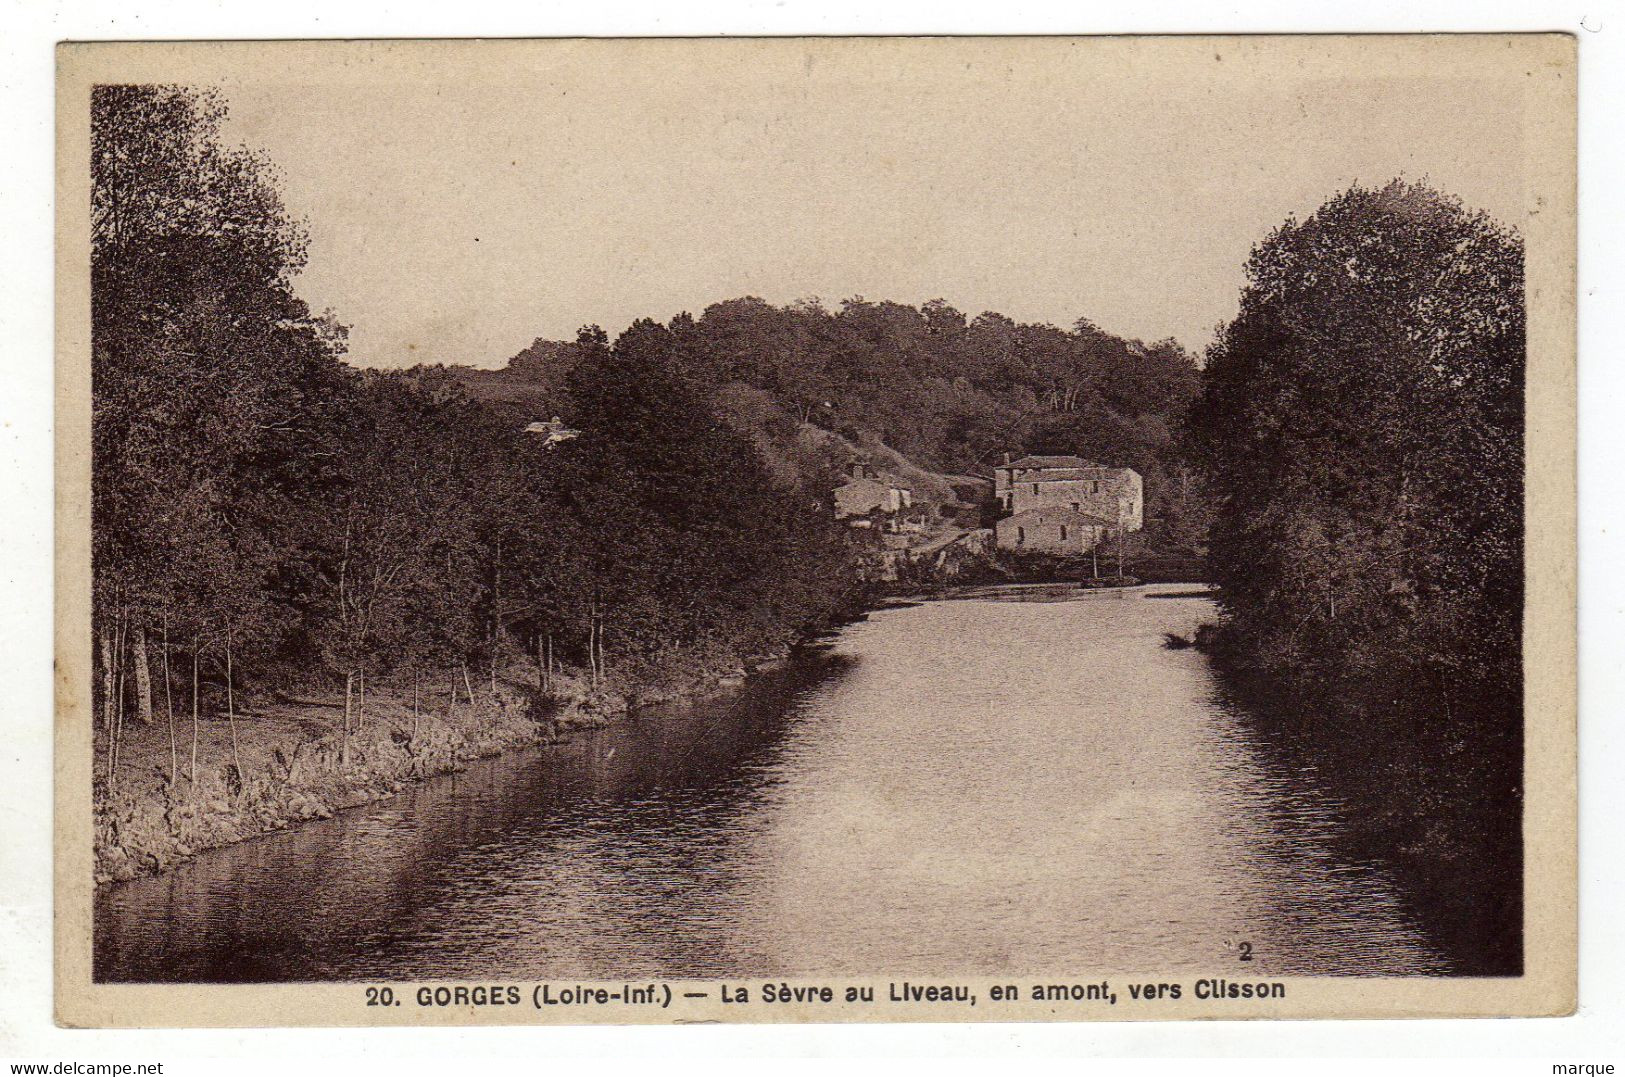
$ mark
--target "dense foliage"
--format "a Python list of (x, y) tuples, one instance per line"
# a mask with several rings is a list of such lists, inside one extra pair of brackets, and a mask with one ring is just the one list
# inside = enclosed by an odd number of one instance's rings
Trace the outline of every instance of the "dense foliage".
[(567, 662), (598, 682), (706, 661), (736, 662), (825, 620), (850, 598), (852, 554), (830, 515), (826, 491), (798, 488), (768, 474), (750, 439), (721, 420), (695, 362), (693, 325), (637, 323), (612, 345), (598, 329), (582, 331), (568, 385), (580, 437), (553, 447), (436, 370), (364, 374), (343, 363), (344, 332), (328, 318), (313, 316), (291, 289), (304, 255), (303, 234), (280, 204), (267, 162), (220, 145), (223, 105), (212, 95), (169, 86), (104, 86), (93, 93), (93, 576), (99, 700), (105, 729), (116, 730), (127, 708), (150, 721), (155, 698), (185, 710), (218, 683), (300, 677), (333, 685), (398, 674), (472, 683), (515, 661), (531, 661), (541, 680)]
[(1459, 719), (1470, 696), (1474, 717), (1518, 711), (1521, 680), (1524, 322), (1522, 245), (1515, 234), (1430, 189), (1397, 181), (1380, 189), (1350, 188), (1302, 222), (1289, 221), (1254, 249), (1239, 314), (1222, 332), (1208, 354), (1204, 397), (1192, 416), (1193, 442), (1218, 501), (1210, 558), (1235, 646), (1256, 665), (1306, 684), (1394, 697), (1428, 698)]
[[(938, 299), (918, 307), (853, 298), (831, 311), (815, 300), (781, 307), (747, 296), (712, 305), (683, 332), (688, 368), (706, 384), (715, 385), (736, 423), (770, 445), (803, 422), (836, 432), (861, 445), (873, 437), (937, 473), (987, 475), (1003, 453), (1066, 453), (1138, 470), (1145, 480), (1148, 514), (1177, 546), (1197, 545), (1206, 523), (1198, 493), (1172, 437), (1199, 388), (1195, 360), (1171, 339), (1148, 346), (1108, 334), (1081, 320), (1068, 332), (1049, 325), (1022, 324), (990, 311), (972, 319)], [(501, 377), (473, 379), (484, 391), (520, 394), (527, 385), (555, 408), (571, 414), (566, 375), (580, 358), (578, 346), (540, 340), (514, 358)]]

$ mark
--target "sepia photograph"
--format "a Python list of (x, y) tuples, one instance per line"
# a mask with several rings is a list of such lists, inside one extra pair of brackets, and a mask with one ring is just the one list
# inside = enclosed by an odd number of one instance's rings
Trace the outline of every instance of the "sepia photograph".
[(1574, 1000), (1574, 40), (1564, 34), (1402, 37), (864, 38), (64, 44), (58, 51), (58, 1010), (80, 1024), (1013, 1020), (1568, 1013)]

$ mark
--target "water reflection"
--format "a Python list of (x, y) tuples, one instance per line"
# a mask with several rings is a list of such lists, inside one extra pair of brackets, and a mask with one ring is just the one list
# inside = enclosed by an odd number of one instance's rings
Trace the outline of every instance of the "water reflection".
[(167, 876), (111, 887), (98, 902), (96, 968), (103, 980), (218, 981), (691, 976), (1230, 970), (1244, 941), (1256, 957), (1248, 973), (1392, 974), (1448, 971), (1378, 863), (1342, 851), (1343, 809), (1308, 775), (1274, 763), (1196, 652), (1164, 650), (1161, 639), (1212, 616), (1206, 598), (1050, 602), (952, 601), (880, 610), (789, 670), (753, 684), (743, 697), (680, 716), (647, 717), (557, 747), (482, 763), (369, 808), (199, 858)]

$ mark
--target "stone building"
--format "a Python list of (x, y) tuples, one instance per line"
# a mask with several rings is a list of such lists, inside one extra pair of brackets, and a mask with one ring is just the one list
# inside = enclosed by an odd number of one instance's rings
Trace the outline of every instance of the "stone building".
[(1143, 525), (1143, 483), (1140, 475), (1132, 469), (1106, 467), (1075, 456), (1027, 456), (1014, 461), (1008, 460), (995, 467), (995, 494), (1004, 513), (1014, 515), (1037, 509), (1061, 508), (1108, 521), (1109, 527), (1126, 531), (1140, 530)]
[(1114, 527), (1109, 520), (1061, 506), (1049, 506), (1029, 509), (997, 521), (995, 528), (995, 540), (998, 548), (1039, 552), (1061, 555), (1082, 555), (1094, 550)]
[(898, 516), (913, 505), (911, 490), (900, 483), (879, 475), (865, 462), (858, 461), (849, 466), (850, 479), (833, 491), (836, 518), (856, 527), (873, 527), (877, 519), (894, 527)]
[(1005, 516), (995, 526), (996, 543), (999, 548), (1032, 550), (1060, 554), (1082, 554), (1093, 550), (1108, 534), (1140, 530), (1143, 525), (1143, 484), (1140, 475), (1132, 469), (1105, 467), (1075, 456), (1027, 456), (1012, 461), (1008, 456), (995, 469), (995, 495)]

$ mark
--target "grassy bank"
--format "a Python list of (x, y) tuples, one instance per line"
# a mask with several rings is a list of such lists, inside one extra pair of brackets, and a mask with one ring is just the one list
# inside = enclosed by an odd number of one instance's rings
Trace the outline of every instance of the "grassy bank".
[(643, 705), (678, 703), (729, 690), (742, 682), (751, 670), (777, 664), (790, 653), (787, 647), (741, 664), (715, 663), (656, 678), (612, 680), (596, 691), (582, 677), (556, 674), (546, 696), (522, 669), (473, 687), (474, 697), (420, 693), (415, 707), (412, 685), (370, 685), (348, 740), (342, 735), (343, 692), (249, 699), (232, 721), (224, 714), (203, 715), (197, 723), (195, 765), (191, 715), (177, 715), (173, 729), (163, 714), (149, 726), (127, 721), (121, 740), (116, 780), (109, 782), (107, 744), (99, 734), (96, 747), (95, 876), (98, 885), (164, 871), (206, 850), (282, 830), (390, 796), (409, 783), (462, 769), (468, 761), (558, 741), (578, 730), (604, 725)]

